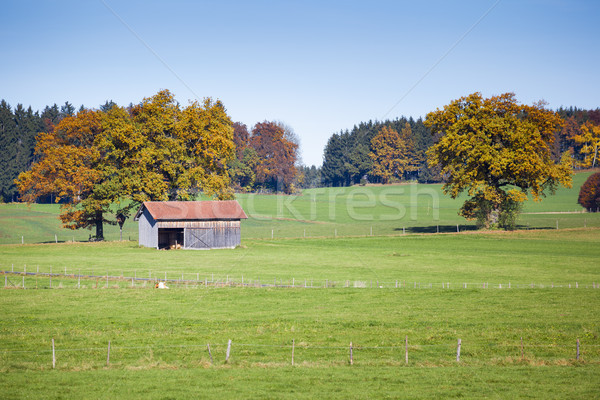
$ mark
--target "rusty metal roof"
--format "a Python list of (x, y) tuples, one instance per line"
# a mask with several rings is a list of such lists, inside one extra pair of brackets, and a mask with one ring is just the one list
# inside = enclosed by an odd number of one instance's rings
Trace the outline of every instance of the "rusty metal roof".
[(168, 201), (162, 202), (154, 201), (144, 202), (135, 216), (136, 221), (146, 208), (155, 220), (218, 220), (223, 219), (227, 220), (238, 219), (247, 219), (247, 216), (238, 202), (234, 200), (226, 201)]

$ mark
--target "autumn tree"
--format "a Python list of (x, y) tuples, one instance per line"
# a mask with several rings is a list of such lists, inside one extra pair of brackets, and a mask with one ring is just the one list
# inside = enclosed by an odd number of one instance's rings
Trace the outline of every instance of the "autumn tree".
[(579, 204), (586, 209), (592, 212), (597, 212), (600, 207), (600, 171), (589, 176), (588, 178), (581, 187), (578, 198), (578, 204)]
[(466, 190), (470, 198), (462, 206), (460, 214), (468, 219), (477, 219), (479, 225), (488, 228), (497, 226), (507, 229), (513, 229), (520, 206), (530, 192), (535, 200), (540, 200), (548, 190), (552, 195), (559, 185), (571, 187), (571, 170), (567, 153), (558, 164), (552, 160), (551, 147), (554, 137), (553, 133), (562, 126), (562, 119), (554, 112), (545, 109), (542, 102), (531, 106), (517, 104), (514, 94), (509, 93), (485, 99), (479, 92), (453, 101), (444, 107), (428, 114), (425, 123), (434, 134), (441, 134), (440, 138), (427, 152), (431, 166), (439, 165), (446, 181), (442, 189), (454, 199)]
[(371, 146), (372, 152), (369, 154), (373, 161), (373, 165), (371, 173), (381, 179), (383, 184), (387, 184), (391, 178), (396, 177), (401, 178), (403, 174), (407, 169), (409, 165), (409, 158), (407, 157), (408, 149), (406, 141), (399, 135), (397, 131), (384, 125), (379, 134), (374, 137), (371, 141)]
[(580, 166), (584, 168), (595, 168), (598, 162), (598, 153), (600, 145), (600, 126), (588, 121), (582, 125), (578, 131), (574, 131), (569, 138), (581, 146), (581, 153), (584, 159), (580, 162)]
[(129, 110), (115, 105), (107, 112), (103, 122), (104, 133), (99, 145), (106, 153), (110, 161), (111, 178), (120, 189), (123, 197), (129, 198), (137, 204), (149, 200), (189, 200), (194, 198), (199, 191), (220, 199), (231, 198), (233, 193), (230, 187), (227, 163), (234, 157), (235, 150), (232, 123), (222, 103), (208, 98), (201, 103), (195, 102), (182, 109), (168, 90), (163, 90)]
[(55, 193), (55, 202), (61, 202), (60, 218), (64, 227), (72, 229), (95, 227), (95, 239), (104, 240), (103, 223), (108, 222), (105, 217), (114, 199), (110, 184), (106, 180), (104, 154), (96, 147), (96, 141), (102, 130), (102, 116), (99, 112), (84, 110), (72, 116), (64, 117), (52, 131), (38, 134), (35, 151), (38, 161), (33, 164), (30, 170), (20, 174), (16, 182), (23, 199), (29, 203), (35, 202), (38, 197)]
[(234, 142), (236, 149), (236, 154), (238, 159), (242, 159), (244, 150), (249, 147), (249, 138), (250, 136), (246, 125), (240, 122), (234, 122), (233, 125), (234, 134), (233, 135)]
[(284, 129), (277, 123), (265, 121), (254, 125), (250, 140), (250, 144), (257, 154), (260, 161), (256, 169), (256, 179), (266, 187), (276, 190), (281, 190), (286, 193), (292, 193), (294, 190), (293, 182), (296, 176), (296, 165), (298, 145), (294, 143), (286, 138)]
[[(33, 202), (38, 196), (56, 194), (56, 202), (61, 202), (61, 219), (65, 227), (76, 229), (96, 226), (96, 240), (103, 240), (103, 223), (117, 223), (109, 215), (127, 215), (142, 202), (148, 200), (191, 200), (200, 192), (222, 199), (232, 197), (227, 166), (235, 151), (232, 124), (221, 102), (205, 99), (202, 103), (194, 102), (182, 109), (169, 91), (161, 91), (154, 96), (143, 100), (141, 104), (126, 109), (112, 104), (103, 111), (83, 110), (72, 116), (63, 116), (51, 132), (38, 134), (36, 150), (37, 161), (30, 170), (20, 175), (17, 182), (19, 190), (26, 201)], [(64, 112), (73, 112), (65, 106)]]

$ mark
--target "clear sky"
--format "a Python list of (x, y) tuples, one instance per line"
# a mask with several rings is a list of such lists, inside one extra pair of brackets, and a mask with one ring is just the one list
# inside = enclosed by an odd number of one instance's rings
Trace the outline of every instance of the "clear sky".
[(419, 118), (459, 97), (479, 90), (485, 97), (513, 91), (520, 102), (528, 104), (543, 99), (553, 108), (572, 106), (583, 108), (600, 108), (600, 1), (592, 0), (347, 1), (309, 0), (292, 1), (94, 0), (3, 0), (0, 15), (0, 96), (14, 107), (19, 103), (40, 111), (45, 105), (70, 103), (95, 108), (110, 99), (121, 105), (138, 102), (162, 89), (170, 89), (182, 105), (197, 98), (210, 97), (222, 100), (232, 119), (251, 126), (265, 120), (279, 120), (292, 127), (300, 138), (304, 163), (321, 165), (324, 146), (331, 135), (363, 121), (393, 119), (402, 116)]

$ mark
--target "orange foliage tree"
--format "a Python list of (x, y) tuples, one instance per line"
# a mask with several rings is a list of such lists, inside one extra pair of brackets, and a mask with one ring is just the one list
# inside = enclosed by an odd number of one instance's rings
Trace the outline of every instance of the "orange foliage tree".
[(31, 169), (20, 174), (16, 181), (17, 186), (24, 200), (30, 203), (35, 202), (38, 197), (52, 194), (56, 194), (56, 202), (62, 202), (60, 218), (64, 227), (72, 229), (95, 227), (97, 240), (103, 240), (103, 223), (108, 221), (104, 218), (115, 198), (114, 188), (107, 179), (104, 154), (96, 147), (96, 141), (102, 131), (102, 112), (83, 110), (73, 116), (65, 117), (50, 133), (40, 133), (37, 137), (37, 143), (35, 151), (38, 161), (33, 164)]
[(578, 200), (578, 204), (591, 211), (592, 212), (597, 212), (600, 207), (600, 171), (589, 176), (580, 189)]
[(293, 182), (297, 173), (295, 165), (297, 157), (298, 144), (286, 138), (285, 130), (279, 123), (265, 121), (256, 124), (252, 130), (252, 135), (250, 139), (250, 145), (256, 152), (260, 160), (256, 168), (256, 179), (267, 187), (277, 190), (281, 190), (287, 193), (292, 193), (294, 190)]

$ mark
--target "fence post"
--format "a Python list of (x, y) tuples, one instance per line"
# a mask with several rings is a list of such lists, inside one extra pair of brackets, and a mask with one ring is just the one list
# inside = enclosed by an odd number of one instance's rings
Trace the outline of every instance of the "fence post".
[(353, 346), (351, 341), (350, 344), (350, 364), (353, 365)]
[(52, 367), (54, 370), (56, 361), (55, 352), (55, 345), (54, 338), (52, 338)]
[(405, 341), (405, 364), (408, 364), (408, 337), (406, 334)]
[(233, 340), (229, 339), (226, 353), (226, 358), (225, 362), (227, 363), (229, 359), (230, 355), (231, 345), (232, 341)]
[(523, 339), (521, 336), (521, 360), (525, 359), (524, 358), (524, 350)]
[(207, 344), (207, 347), (210, 359), (211, 365), (213, 364), (213, 359), (212, 354), (210, 348), (210, 344)]
[(111, 341), (109, 340), (108, 344), (107, 357), (106, 365), (109, 366), (110, 358)]
[(460, 362), (461, 343), (461, 339), (460, 338), (458, 339), (457, 352), (456, 361), (459, 362)]

